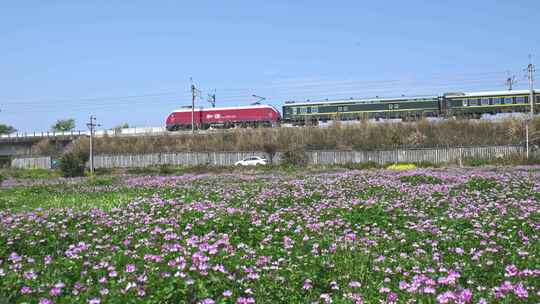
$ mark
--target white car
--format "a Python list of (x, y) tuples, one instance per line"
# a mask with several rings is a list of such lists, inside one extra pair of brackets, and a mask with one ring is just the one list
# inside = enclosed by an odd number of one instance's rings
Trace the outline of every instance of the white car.
[(253, 157), (248, 157), (235, 163), (235, 166), (240, 166), (238, 165), (244, 166), (248, 166), (265, 165), (268, 163), (266, 159), (256, 156), (251, 156)]

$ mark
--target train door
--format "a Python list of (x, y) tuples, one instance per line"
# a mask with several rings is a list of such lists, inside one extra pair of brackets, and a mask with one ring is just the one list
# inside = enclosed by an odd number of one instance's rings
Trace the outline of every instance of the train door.
[(439, 113), (436, 114), (436, 116), (440, 116), (447, 117), (448, 115), (448, 99), (447, 99), (443, 96), (444, 97), (439, 97), (438, 100)]

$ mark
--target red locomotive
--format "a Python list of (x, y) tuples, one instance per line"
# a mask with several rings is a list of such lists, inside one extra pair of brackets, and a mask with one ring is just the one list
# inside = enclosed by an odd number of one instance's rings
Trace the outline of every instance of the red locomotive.
[[(250, 106), (210, 108), (202, 108), (194, 110), (194, 120), (196, 129), (221, 128), (244, 127), (253, 127), (264, 126), (273, 127), (281, 120), (281, 116), (278, 110), (272, 106), (268, 105), (252, 105)], [(185, 129), (190, 129), (192, 124), (192, 108), (174, 110), (167, 118), (166, 123), (166, 127), (168, 131), (173, 131)]]

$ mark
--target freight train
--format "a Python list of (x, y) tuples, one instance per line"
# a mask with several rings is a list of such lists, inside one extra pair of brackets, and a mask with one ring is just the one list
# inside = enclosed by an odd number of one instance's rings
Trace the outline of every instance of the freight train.
[[(404, 121), (411, 121), (426, 117), (447, 117), (479, 118), (484, 114), (515, 113), (527, 113), (530, 109), (529, 98), (530, 90), (510, 90), (506, 91), (472, 92), (466, 93), (458, 92), (439, 95), (410, 97), (403, 96), (394, 98), (376, 98), (298, 102), (292, 101), (285, 102), (282, 109), (283, 117), (277, 109), (270, 105), (254, 105), (248, 106), (195, 109), (193, 119), (196, 129), (246, 127), (274, 127), (282, 123), (297, 125), (315, 125), (320, 122), (371, 119), (400, 119)], [(186, 108), (174, 111), (167, 117), (166, 127), (168, 131), (190, 129), (192, 125), (192, 108)], [(540, 90), (535, 90), (533, 96), (536, 109), (540, 104)]]

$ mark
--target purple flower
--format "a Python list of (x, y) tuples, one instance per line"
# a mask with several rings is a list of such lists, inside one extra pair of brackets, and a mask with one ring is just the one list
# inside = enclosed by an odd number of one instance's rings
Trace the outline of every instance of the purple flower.
[(251, 304), (255, 303), (255, 300), (251, 297), (239, 297), (236, 302), (238, 304)]
[(360, 282), (356, 281), (351, 281), (348, 286), (351, 288), (359, 288), (363, 285)]
[(395, 302), (397, 299), (398, 298), (396, 293), (392, 292), (390, 292), (389, 294), (388, 292), (387, 301), (391, 302)]
[(450, 291), (447, 291), (442, 294), (440, 294), (437, 298), (438, 303), (443, 304), (449, 303), (453, 301), (457, 298), (455, 294), (454, 293)]
[(232, 291), (228, 290), (226, 290), (223, 292), (223, 296), (226, 297), (230, 297), (232, 295)]
[(100, 304), (101, 302), (99, 298), (93, 298), (88, 300), (88, 304)]
[(308, 290), (312, 288), (312, 283), (311, 285), (312, 281), (310, 279), (306, 279), (304, 282), (303, 287), (302, 287), (304, 290)]
[(130, 273), (134, 272), (136, 268), (134, 264), (129, 264), (125, 266), (127, 267), (126, 268), (125, 272)]
[(32, 293), (32, 288), (28, 286), (23, 286), (20, 291), (22, 295), (23, 294), (27, 294)]
[(49, 295), (53, 297), (59, 296), (62, 292), (61, 288), (55, 287), (50, 290)]
[(460, 303), (468, 303), (471, 301), (472, 297), (472, 291), (469, 289), (464, 289), (459, 295), (458, 299)]
[(284, 236), (283, 239), (283, 245), (286, 250), (287, 248), (287, 250), (292, 248), (293, 246), (294, 241), (292, 240), (293, 239), (287, 236)]
[(46, 298), (41, 298), (39, 302), (39, 304), (54, 304), (54, 302), (53, 301)]
[(506, 266), (505, 271), (505, 277), (512, 277), (518, 275), (519, 271), (517, 267), (513, 264), (511, 265)]
[(9, 260), (13, 263), (17, 263), (21, 261), (22, 261), (22, 257), (17, 254), (16, 252), (12, 252), (9, 257), (8, 260)]
[(524, 299), (528, 298), (528, 292), (526, 288), (525, 288), (521, 282), (515, 285), (514, 286), (514, 294), (518, 297), (522, 299)]
[(400, 281), (399, 284), (399, 289), (402, 290), (409, 288), (410, 285), (405, 281)]
[(27, 271), (23, 273), (23, 278), (27, 280), (34, 280), (38, 277), (37, 276), (33, 270), (29, 270), (31, 271)]
[(325, 293), (324, 293), (320, 295), (320, 298), (326, 303), (331, 303), (333, 302), (332, 298), (329, 294)]

